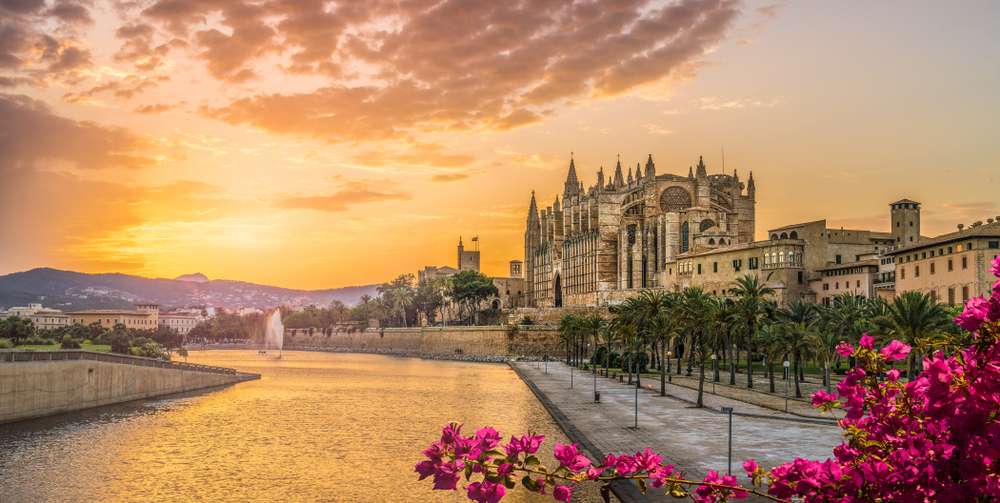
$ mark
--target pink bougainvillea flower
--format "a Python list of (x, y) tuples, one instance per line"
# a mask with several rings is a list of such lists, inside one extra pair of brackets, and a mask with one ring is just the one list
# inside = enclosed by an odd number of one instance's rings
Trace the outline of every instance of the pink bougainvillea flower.
[(850, 357), (854, 352), (854, 347), (846, 342), (842, 342), (837, 345), (835, 350), (840, 356), (845, 357)]
[(880, 350), (880, 354), (885, 358), (887, 362), (902, 360), (908, 356), (911, 350), (910, 346), (897, 340), (894, 340)]
[(560, 465), (568, 468), (573, 472), (579, 472), (585, 469), (591, 465), (591, 461), (585, 456), (581, 454), (575, 444), (568, 444), (568, 445), (556, 443), (554, 450), (554, 456), (560, 463)]
[(565, 485), (556, 485), (553, 490), (553, 496), (555, 500), (564, 502), (569, 503), (572, 497), (573, 487)]
[(480, 449), (485, 450), (490, 450), (499, 444), (502, 439), (501, 435), (493, 427), (484, 427), (477, 430), (475, 438), (479, 445)]
[(823, 390), (819, 390), (813, 394), (811, 403), (813, 407), (820, 407), (824, 405), (829, 404), (836, 401), (837, 397), (834, 395)]
[(742, 465), (744, 470), (747, 475), (747, 477), (752, 478), (757, 471), (758, 471), (760, 467), (754, 459), (747, 459)]
[(858, 345), (865, 349), (872, 350), (874, 347), (874, 338), (866, 332), (862, 334)]
[(986, 320), (990, 313), (990, 303), (984, 298), (980, 296), (969, 299), (966, 303), (963, 312), (954, 319), (955, 323), (968, 332), (976, 332)]
[(471, 500), (477, 501), (479, 503), (497, 503), (502, 499), (506, 492), (504, 485), (487, 481), (471, 483), (466, 486), (467, 493), (467, 497)]
[(1000, 277), (1000, 254), (994, 258), (990, 272), (996, 277)]

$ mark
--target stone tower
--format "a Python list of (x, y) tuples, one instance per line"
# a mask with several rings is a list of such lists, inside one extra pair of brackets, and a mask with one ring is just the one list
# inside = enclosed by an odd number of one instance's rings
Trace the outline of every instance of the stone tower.
[(890, 204), (891, 212), (891, 232), (895, 240), (897, 247), (902, 246), (908, 246), (917, 243), (920, 238), (920, 203), (907, 199), (902, 199)]

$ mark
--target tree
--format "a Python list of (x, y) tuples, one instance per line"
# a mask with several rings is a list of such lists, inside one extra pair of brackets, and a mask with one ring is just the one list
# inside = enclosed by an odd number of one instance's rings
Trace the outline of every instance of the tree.
[(0, 320), (0, 338), (10, 339), (15, 346), (34, 336), (36, 332), (33, 322), (29, 319), (13, 316)]
[(471, 314), (474, 323), (478, 321), (478, 313), (481, 303), (488, 298), (498, 295), (498, 291), (492, 280), (478, 271), (466, 270), (451, 276), (451, 288), (450, 297), (460, 305), (460, 313)]
[(914, 350), (908, 355), (908, 372), (907, 377), (911, 379), (915, 376), (920, 354), (926, 352), (934, 338), (949, 330), (951, 319), (941, 305), (936, 302), (930, 295), (915, 291), (908, 291), (900, 294), (887, 307), (887, 313), (875, 320), (876, 332), (880, 335), (900, 340), (912, 346)]
[(746, 351), (747, 389), (753, 389), (753, 373), (752, 364), (753, 344), (757, 334), (757, 328), (760, 324), (766, 312), (765, 304), (774, 293), (773, 289), (767, 286), (754, 275), (748, 274), (737, 279), (735, 288), (730, 292), (736, 297), (741, 320), (745, 324), (744, 339), (744, 346)]
[(679, 311), (680, 322), (684, 332), (688, 333), (688, 339), (691, 345), (691, 356), (689, 356), (689, 367), (691, 362), (691, 357), (697, 358), (699, 370), (699, 383), (696, 407), (703, 407), (704, 382), (705, 378), (705, 360), (709, 359), (712, 352), (711, 342), (708, 338), (709, 327), (714, 316), (715, 303), (712, 296), (697, 287), (687, 287), (681, 293), (681, 307)]
[(431, 280), (420, 283), (416, 290), (414, 298), (414, 305), (417, 311), (424, 314), (427, 320), (428, 324), (434, 324), (437, 311), (444, 306), (448, 277), (439, 277)]
[(403, 327), (408, 326), (407, 319), (407, 309), (413, 305), (415, 294), (415, 290), (413, 286), (414, 279), (414, 275), (407, 273), (399, 276), (393, 280), (378, 286), (377, 291), (390, 314), (398, 319)]
[(798, 399), (802, 397), (799, 375), (803, 367), (803, 361), (814, 354), (817, 343), (817, 336), (816, 331), (819, 318), (814, 305), (799, 299), (780, 311), (782, 341), (787, 354), (793, 358), (793, 365), (790, 377), (794, 379), (795, 385), (795, 395)]

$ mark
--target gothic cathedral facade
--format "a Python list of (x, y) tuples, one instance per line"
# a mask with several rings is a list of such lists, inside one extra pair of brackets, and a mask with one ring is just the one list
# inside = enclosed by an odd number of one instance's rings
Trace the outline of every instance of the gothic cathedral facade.
[(644, 167), (639, 164), (624, 177), (620, 159), (612, 177), (606, 181), (602, 167), (598, 172), (596, 185), (586, 188), (578, 178), (572, 157), (561, 200), (558, 195), (551, 206), (540, 210), (532, 191), (524, 239), (525, 249), (524, 272), (527, 304), (532, 307), (597, 306), (614, 304), (640, 289), (660, 287), (665, 265), (679, 255), (693, 251), (725, 248), (753, 242), (755, 226), (755, 187), (752, 172), (744, 186), (737, 174), (709, 174), (702, 158), (686, 175), (658, 174), (650, 154)]

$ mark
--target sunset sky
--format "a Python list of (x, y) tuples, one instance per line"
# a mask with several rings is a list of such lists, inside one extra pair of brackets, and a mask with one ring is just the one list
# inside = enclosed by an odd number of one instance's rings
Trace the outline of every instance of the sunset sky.
[(747, 2), (716, 0), (598, 2), (201, 0), (118, 1), (0, 0), (0, 274), (38, 267), (169, 277), (190, 273), (301, 288), (321, 288), (380, 282), (427, 265), (453, 265), (458, 237), (480, 235), (485, 273), (503, 274), (508, 260), (523, 258), (523, 225), (532, 188), (546, 206), (561, 189), (571, 151), (584, 184), (592, 185), (598, 166), (613, 167), (617, 154), (630, 166), (652, 153), (659, 173), (684, 173), (703, 154), (711, 172), (734, 169), (757, 180), (759, 238), (771, 227), (825, 217), (831, 225), (888, 230), (888, 202), (905, 196), (924, 203), (924, 235), (953, 231), (956, 225), (1000, 215), (1000, 2)]

